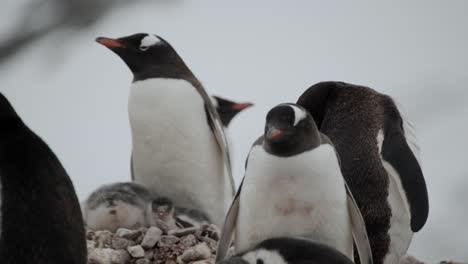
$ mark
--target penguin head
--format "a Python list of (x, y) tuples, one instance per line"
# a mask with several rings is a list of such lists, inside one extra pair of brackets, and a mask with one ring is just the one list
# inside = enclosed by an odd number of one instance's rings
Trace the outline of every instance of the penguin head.
[(246, 109), (253, 106), (253, 104), (251, 103), (238, 103), (216, 96), (212, 96), (214, 105), (216, 108), (221, 119), (222, 123), (225, 127), (227, 127), (231, 121), (237, 114)]
[(163, 220), (170, 216), (174, 214), (174, 208), (173, 203), (169, 198), (163, 197), (158, 197), (152, 201), (152, 210), (154, 215), (155, 213), (156, 218)]
[(185, 64), (170, 44), (162, 38), (154, 34), (142, 33), (138, 33), (136, 34), (115, 39), (104, 37), (100, 37), (96, 38), (96, 42), (100, 43), (108, 48), (118, 55), (127, 65), (136, 77), (139, 75), (146, 75), (151, 72), (160, 72), (162, 68), (172, 68), (176, 69), (181, 68), (186, 68)]
[(269, 153), (285, 156), (291, 156), (314, 148), (320, 145), (320, 135), (316, 125), (311, 115), (303, 108), (295, 104), (291, 104), (281, 104), (271, 109), (267, 114), (264, 135), (264, 147)]

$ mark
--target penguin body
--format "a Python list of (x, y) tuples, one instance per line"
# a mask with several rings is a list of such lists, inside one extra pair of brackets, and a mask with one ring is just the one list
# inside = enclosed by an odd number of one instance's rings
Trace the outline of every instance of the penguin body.
[(132, 163), (132, 179), (143, 184), (159, 195), (170, 198), (176, 206), (204, 210), (213, 222), (220, 225), (234, 193), (234, 182), (232, 178), (228, 146), (219, 115), (203, 87), (169, 43), (157, 36), (150, 34), (136, 34), (128, 37), (116, 39), (98, 38), (97, 41), (109, 48), (121, 57), (133, 73), (134, 77), (129, 98), (129, 115), (133, 140)]
[(178, 207), (174, 207), (173, 202), (169, 198), (165, 197), (159, 197), (154, 199), (152, 203), (152, 207), (154, 218), (158, 221), (162, 222), (169, 229), (183, 228), (194, 227), (198, 227), (210, 224), (208, 216), (204, 212), (194, 209), (190, 209)]
[(424, 178), (419, 163), (419, 150), (412, 125), (405, 117), (392, 98), (366, 87), (339, 82), (323, 82), (312, 86), (302, 94), (297, 103), (309, 111), (316, 121), (321, 132), (325, 134), (332, 140), (341, 159), (343, 175), (347, 181), (366, 222), (374, 258), (374, 263), (398, 263), (409, 247), (413, 234), (421, 229), (425, 223), (428, 215), (428, 197)]
[[(302, 107), (292, 104), (280, 104), (268, 112), (264, 135), (254, 143), (247, 160), (245, 176), (226, 218), (222, 233), (217, 260), (224, 258), (231, 236), (235, 228), (235, 238), (234, 243), (236, 252), (241, 252), (266, 239), (279, 236), (299, 236), (311, 239), (335, 248), (349, 257), (353, 257), (353, 232), (357, 229), (355, 214), (361, 217), (356, 207), (350, 206), (353, 200), (348, 195), (340, 169), (339, 162), (332, 144), (324, 135), (320, 134), (311, 116)], [(364, 233), (364, 240), (357, 241), (359, 251), (365, 254), (361, 249), (369, 251), (369, 246)], [(360, 222), (360, 230), (365, 232), (364, 224)], [(362, 263), (368, 263), (368, 255)]]
[(153, 224), (151, 208), (151, 202), (154, 197), (145, 187), (137, 183), (129, 182), (121, 182), (102, 186), (89, 195), (89, 196), (82, 206), (83, 215), (87, 227), (93, 230), (106, 230), (114, 232), (119, 228), (129, 228), (146, 227)]
[(61, 263), (80, 264), (85, 264), (87, 260), (86, 244), (84, 226), (79, 204), (72, 182), (58, 159), (45, 142), (26, 126), (5, 97), (0, 93), (0, 257), (1, 263), (8, 264), (24, 263), (45, 264), (57, 264)]
[(250, 249), (228, 259), (218, 262), (218, 264), (301, 264), (305, 263), (314, 264), (354, 264), (350, 259), (340, 252), (333, 248), (309, 239), (289, 237), (277, 237), (262, 241)]

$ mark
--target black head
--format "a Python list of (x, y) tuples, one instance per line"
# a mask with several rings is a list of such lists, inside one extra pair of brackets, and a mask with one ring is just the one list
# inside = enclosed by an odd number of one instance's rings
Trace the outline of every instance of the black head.
[(134, 81), (158, 77), (179, 77), (184, 74), (191, 74), (190, 71), (177, 53), (169, 43), (160, 37), (153, 34), (141, 33), (140, 33), (116, 39), (101, 37), (96, 38), (96, 42), (100, 43), (110, 49), (120, 57), (127, 65), (134, 74)]
[(160, 218), (161, 218), (165, 217), (174, 212), (174, 207), (173, 203), (169, 198), (163, 197), (158, 197), (152, 201), (152, 211)]
[(237, 114), (254, 105), (251, 103), (238, 103), (216, 96), (211, 96), (214, 100), (214, 104), (220, 116), (222, 123), (225, 127), (227, 127), (231, 121)]
[(320, 145), (320, 135), (316, 125), (311, 115), (306, 110), (299, 106), (294, 104), (280, 104), (269, 111), (267, 115), (264, 136), (264, 142), (263, 146), (267, 152), (271, 153), (278, 156), (292, 156), (314, 148)]
[(4, 95), (0, 93), (0, 118), (17, 117), (17, 115), (14, 109), (8, 100)]

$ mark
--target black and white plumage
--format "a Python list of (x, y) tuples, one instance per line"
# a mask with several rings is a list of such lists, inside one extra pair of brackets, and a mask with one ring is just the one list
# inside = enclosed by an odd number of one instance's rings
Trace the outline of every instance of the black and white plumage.
[(263, 240), (279, 236), (295, 236), (306, 237), (335, 248), (349, 257), (353, 258), (353, 235), (355, 239), (362, 263), (372, 263), (372, 258), (362, 217), (345, 183), (340, 171), (339, 162), (332, 144), (317, 128), (311, 115), (300, 106), (292, 104), (280, 104), (269, 111), (267, 115), (264, 135), (255, 142), (247, 159), (245, 176), (231, 206), (226, 218), (218, 248), (217, 262), (226, 256), (234, 231), (235, 235), (234, 245), (237, 252), (246, 250)]
[(221, 120), (210, 98), (201, 84), (168, 42), (154, 34), (137, 34), (117, 39), (99, 38), (95, 40), (113, 51), (122, 58), (132, 72), (134, 77), (129, 98), (129, 115), (133, 141), (132, 164), (132, 178), (148, 187), (157, 194), (171, 199), (178, 206), (204, 210), (215, 224), (221, 225), (226, 210), (234, 194), (234, 183), (231, 173), (231, 167), (228, 147)]
[(26, 126), (5, 97), (0, 93), (0, 260), (2, 264), (32, 263), (37, 264), (60, 264), (64, 263), (77, 264), (86, 264), (86, 244), (84, 226), (79, 204), (72, 182), (58, 159), (45, 142)]
[(253, 106), (253, 104), (251, 103), (240, 103), (229, 100), (228, 99), (217, 96), (212, 96), (212, 100), (215, 107), (221, 119), (222, 123), (224, 127), (228, 127), (233, 118), (242, 111)]
[(325, 134), (332, 140), (341, 159), (343, 175), (348, 183), (365, 220), (374, 258), (374, 263), (398, 263), (409, 247), (413, 234), (423, 227), (428, 217), (429, 207), (427, 191), (425, 182), (419, 161), (419, 151), (413, 127), (392, 98), (366, 87), (340, 82), (322, 82), (312, 86), (301, 95), (297, 103), (309, 111), (314, 118), (321, 132)]
[(93, 230), (107, 230), (114, 232), (119, 228), (130, 228), (145, 227), (154, 224), (151, 204), (155, 196), (146, 188), (142, 185), (132, 182), (123, 182), (104, 185), (93, 191), (82, 205), (83, 216), (87, 227)]
[(342, 253), (331, 247), (321, 244), (309, 239), (288, 237), (278, 237), (265, 240), (252, 248), (246, 251), (216, 263), (219, 264), (306, 264), (352, 264), (355, 262), (352, 261)]

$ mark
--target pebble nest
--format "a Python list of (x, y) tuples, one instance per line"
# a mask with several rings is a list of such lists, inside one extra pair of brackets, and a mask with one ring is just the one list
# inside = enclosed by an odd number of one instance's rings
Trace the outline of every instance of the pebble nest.
[(203, 225), (199, 227), (192, 227), (181, 229), (167, 230), (154, 226), (147, 228), (132, 229), (120, 228), (114, 233), (107, 231), (98, 231), (88, 230), (86, 234), (88, 254), (88, 264), (186, 264), (214, 264), (214, 259), (219, 238), (218, 229), (215, 225)]

